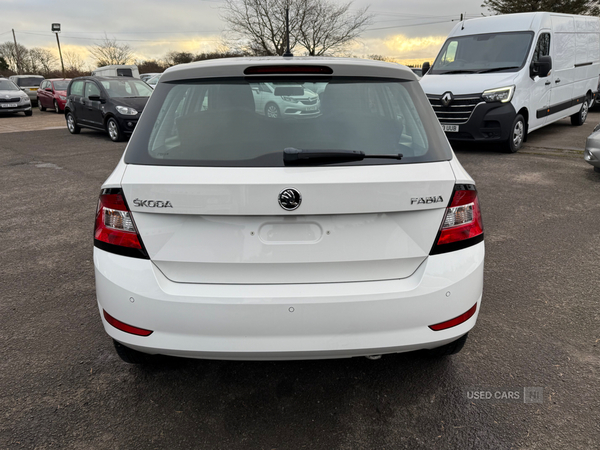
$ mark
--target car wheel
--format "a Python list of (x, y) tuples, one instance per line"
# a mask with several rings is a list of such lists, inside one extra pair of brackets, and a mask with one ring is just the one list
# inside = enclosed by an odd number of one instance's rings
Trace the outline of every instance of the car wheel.
[(37, 101), (37, 102), (39, 110), (41, 111), (45, 111), (46, 109), (46, 107), (44, 107), (39, 99), (39, 97)]
[(106, 123), (106, 128), (110, 138), (113, 142), (119, 142), (123, 140), (123, 134), (117, 122), (114, 118), (110, 117)]
[(24, 111), (25, 116), (32, 116), (33, 112), (32, 114), (32, 110), (28, 110), (30, 111)]
[(600, 167), (594, 167), (594, 171), (597, 173), (600, 173)]
[(468, 333), (459, 339), (439, 347), (432, 349), (426, 351), (427, 356), (435, 358), (439, 358), (459, 353), (464, 346), (466, 342), (468, 337)]
[(265, 114), (268, 118), (277, 119), (281, 118), (281, 115), (279, 107), (274, 103), (270, 103), (266, 105), (265, 110)]
[(579, 126), (584, 124), (586, 120), (589, 111), (590, 103), (590, 99), (587, 95), (583, 103), (579, 112), (571, 116), (571, 124), (575, 126)]
[(69, 112), (66, 117), (67, 127), (70, 133), (73, 134), (79, 134), (81, 130), (81, 128), (77, 125), (76, 120), (73, 114)]
[(116, 352), (121, 359), (125, 362), (131, 364), (146, 364), (151, 363), (158, 362), (159, 358), (155, 355), (151, 355), (144, 353), (138, 351), (125, 346), (115, 340), (113, 340), (114, 345)]
[(59, 106), (56, 100), (54, 100), (54, 107), (55, 113), (59, 113), (61, 112), (59, 108)]
[(504, 144), (504, 150), (508, 153), (515, 153), (521, 148), (524, 141), (526, 127), (524, 118), (521, 114), (517, 114), (511, 126), (508, 140)]

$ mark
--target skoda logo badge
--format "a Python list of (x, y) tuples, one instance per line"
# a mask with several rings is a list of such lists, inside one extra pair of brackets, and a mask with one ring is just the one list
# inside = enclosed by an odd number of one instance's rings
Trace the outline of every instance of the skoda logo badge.
[(444, 107), (448, 107), (451, 103), (453, 99), (453, 97), (451, 93), (450, 92), (445, 92), (441, 98), (441, 101)]
[(301, 205), (302, 198), (298, 190), (294, 188), (287, 188), (280, 192), (278, 199), (280, 206), (287, 211), (291, 211), (296, 209)]

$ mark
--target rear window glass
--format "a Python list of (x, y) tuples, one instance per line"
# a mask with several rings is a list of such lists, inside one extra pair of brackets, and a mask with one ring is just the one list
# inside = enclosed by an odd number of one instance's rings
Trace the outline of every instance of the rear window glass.
[(308, 150), (356, 150), (371, 154), (403, 154), (402, 160), (378, 159), (338, 163), (344, 165), (397, 164), (449, 160), (452, 153), (417, 82), (385, 79), (362, 79), (333, 77), (325, 80), (293, 79), (238, 79), (173, 82), (161, 84), (154, 93), (130, 143), (125, 158), (126, 163), (138, 164), (235, 167), (283, 167), (283, 150), (290, 147)]
[(23, 77), (15, 79), (18, 86), (24, 86), (29, 87), (40, 86), (41, 82), (45, 79), (42, 78), (32, 77)]
[(64, 80), (62, 81), (54, 81), (53, 83), (55, 91), (56, 90), (67, 90), (67, 89), (69, 82), (70, 81)]
[(130, 69), (117, 69), (117, 76), (132, 77), (133, 77), (132, 70)]

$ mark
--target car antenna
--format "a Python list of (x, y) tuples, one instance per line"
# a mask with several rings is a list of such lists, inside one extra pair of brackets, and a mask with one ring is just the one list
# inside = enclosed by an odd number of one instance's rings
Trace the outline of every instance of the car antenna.
[(463, 16), (466, 20), (466, 14), (465, 12), (464, 17), (462, 13), (461, 14), (461, 30), (464, 30), (464, 21)]
[(284, 54), (281, 56), (286, 57), (293, 57), (293, 55), (290, 50), (289, 27), (289, 7), (285, 7), (286, 17), (286, 50)]

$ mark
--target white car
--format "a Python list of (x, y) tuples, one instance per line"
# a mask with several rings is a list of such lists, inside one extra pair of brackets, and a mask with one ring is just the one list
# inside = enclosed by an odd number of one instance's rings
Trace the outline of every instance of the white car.
[[(313, 58), (245, 58), (210, 60), (167, 69), (153, 93), (117, 167), (102, 186), (95, 223), (94, 260), (98, 306), (105, 330), (114, 341), (118, 353), (126, 362), (145, 362), (154, 355), (233, 360), (282, 360), (354, 357), (423, 350), (439, 356), (459, 352), (476, 321), (482, 296), (484, 256), (483, 227), (475, 183), (458, 162), (414, 74), (404, 67), (374, 60)], [(253, 86), (263, 82), (283, 90), (319, 84), (321, 113), (310, 116), (284, 114), (276, 121), (257, 111)]]
[(307, 88), (302, 85), (291, 83), (278, 83), (262, 82), (260, 83), (251, 83), (252, 91), (254, 95), (256, 112), (262, 113), (269, 118), (278, 119), (284, 116), (299, 116), (314, 115), (320, 113), (319, 97), (316, 93)]

